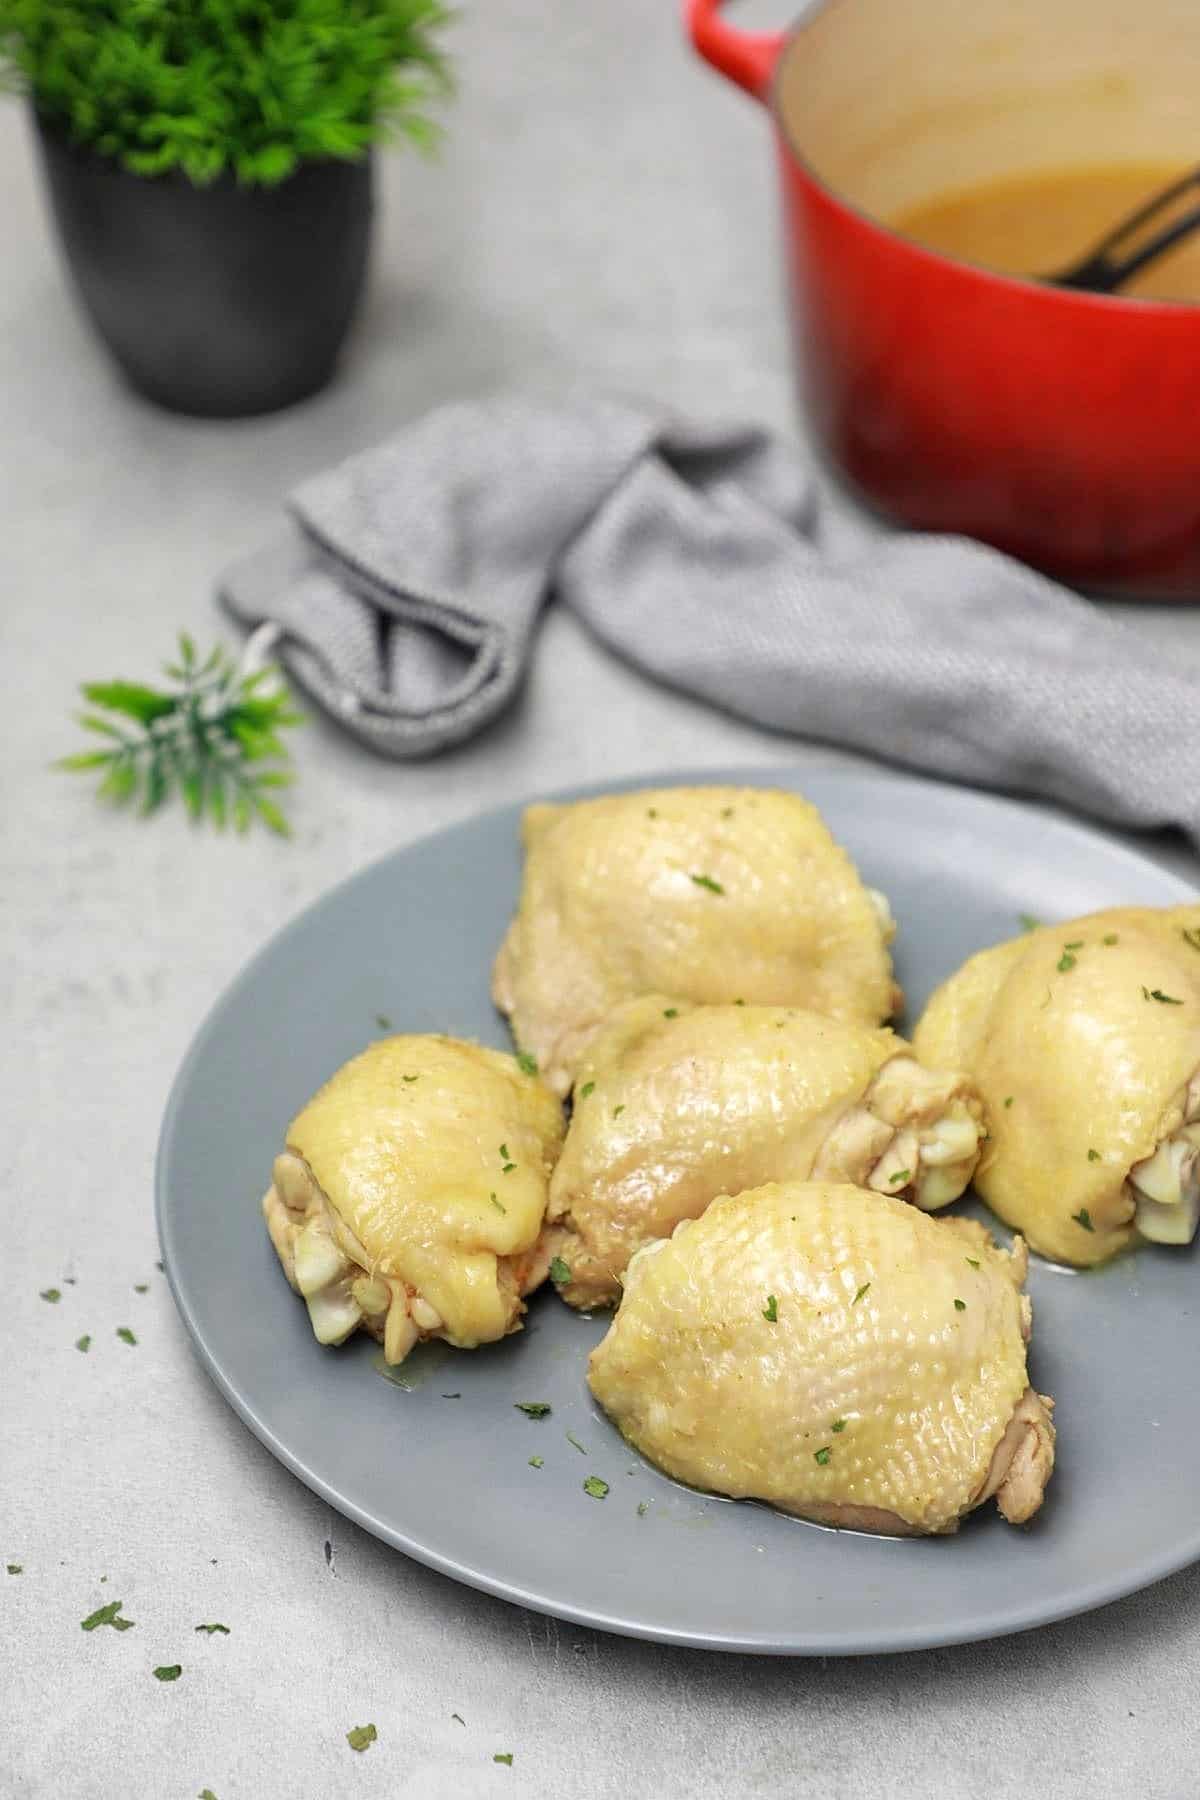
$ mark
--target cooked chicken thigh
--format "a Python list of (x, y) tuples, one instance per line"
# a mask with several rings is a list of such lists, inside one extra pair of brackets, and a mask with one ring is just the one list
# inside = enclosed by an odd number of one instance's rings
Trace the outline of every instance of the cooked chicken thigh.
[(1037, 1511), (1055, 1460), (1051, 1402), (1029, 1386), (1025, 1358), (1032, 1309), (1021, 1292), (1026, 1260), (1019, 1238), (1011, 1255), (996, 1249), (983, 1228), (969, 1221), (935, 1221), (901, 1201), (842, 1185), (811, 1182), (771, 1185), (714, 1202), (703, 1216), (639, 1251), (628, 1266), (624, 1297), (609, 1332), (590, 1358), (590, 1389), (629, 1440), (670, 1475), (693, 1486), (741, 1498), (757, 1498), (821, 1523), (905, 1534), (952, 1532), (964, 1515), (993, 1496), (1006, 1519), (1020, 1524)]
[(1164, 1243), (1188, 1243), (1200, 1218), (1200, 904), (1169, 909), (1119, 908), (1036, 930), (974, 956), (934, 994), (914, 1036), (920, 1056), (967, 1069), (985, 1100), (991, 1134), (974, 1180), (978, 1190), (998, 1214), (1047, 1256), (1080, 1265), (1102, 1263), (1140, 1235)]
[(388, 1363), (400, 1363), (419, 1339), (437, 1336), (466, 1349), (519, 1330), (523, 1295), (545, 1278), (547, 1258), (537, 1247), (551, 1171), (562, 1144), (561, 1104), (536, 1077), (523, 1073), (512, 1056), (443, 1036), (397, 1036), (380, 1040), (337, 1072), (292, 1122), (263, 1205), (267, 1226), (289, 1282), (306, 1300), (315, 1336), (324, 1344), (340, 1343), (361, 1326), (382, 1342)]
[(560, 1094), (568, 1091), (586, 1043), (615, 1005), (642, 994), (660, 991), (694, 1001), (802, 1005), (847, 1021), (876, 1026), (898, 1007), (887, 945), (895, 931), (884, 898), (864, 887), (850, 858), (833, 840), (816, 809), (791, 791), (719, 787), (652, 790), (527, 809), (522, 823), (526, 860), (520, 904), (496, 961), (492, 987), (497, 1006), (509, 1016), (517, 1042), (536, 1056), (547, 1081)]
[(892, 1193), (929, 1210), (948, 1204), (967, 1185), (979, 1154), (980, 1109), (964, 1076), (920, 1068), (905, 1042), (887, 1029), (848, 1024), (805, 1010), (732, 1005), (695, 1007), (663, 996), (648, 996), (619, 1006), (591, 1042), (580, 1066), (573, 1119), (550, 1186), (545, 1245), (572, 1273), (560, 1292), (576, 1306), (616, 1303), (627, 1260), (645, 1241), (669, 1235), (680, 1219), (698, 1217), (714, 1197), (771, 1181), (819, 1176)]

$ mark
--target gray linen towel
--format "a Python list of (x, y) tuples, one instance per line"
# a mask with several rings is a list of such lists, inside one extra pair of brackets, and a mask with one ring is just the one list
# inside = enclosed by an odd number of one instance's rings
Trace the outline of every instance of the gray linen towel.
[(823, 548), (818, 491), (796, 448), (751, 426), (704, 427), (626, 400), (569, 399), (557, 405), (507, 397), (440, 408), (391, 440), (300, 486), (282, 536), (229, 571), (220, 590), (225, 605), (245, 626), (277, 625), (280, 658), (296, 681), (361, 741), (394, 758), (422, 757), (471, 736), (510, 703), (527, 666), (539, 610), (551, 598), (570, 607), (607, 646), (659, 680), (769, 727), (846, 745), (955, 779), (1050, 797), (1124, 826), (1180, 826), (1200, 843), (1200, 743), (1195, 722), (1199, 670), (1167, 663), (1092, 605), (998, 553), (961, 538), (893, 534), (846, 558)]

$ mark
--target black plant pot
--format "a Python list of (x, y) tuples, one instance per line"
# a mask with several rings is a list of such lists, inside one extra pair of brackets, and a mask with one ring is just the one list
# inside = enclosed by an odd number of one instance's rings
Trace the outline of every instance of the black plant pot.
[(366, 266), (372, 205), (372, 163), (310, 163), (276, 188), (241, 187), (229, 176), (203, 189), (176, 175), (142, 179), (105, 158), (71, 146), (48, 121), (36, 120), (42, 160), (62, 247), (84, 307), (113, 356), (135, 388), (162, 406), (192, 415), (234, 417), (274, 411), (311, 395), (328, 381), (361, 292)]

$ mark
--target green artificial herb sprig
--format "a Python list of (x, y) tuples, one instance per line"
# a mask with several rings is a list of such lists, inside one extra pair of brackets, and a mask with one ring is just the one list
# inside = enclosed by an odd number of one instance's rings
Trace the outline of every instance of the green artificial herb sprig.
[(185, 633), (179, 640), (179, 661), (164, 666), (173, 686), (165, 691), (121, 680), (83, 685), (83, 697), (104, 713), (86, 712), (78, 716), (83, 727), (106, 740), (106, 747), (69, 754), (55, 766), (68, 771), (103, 771), (99, 795), (117, 804), (136, 802), (145, 816), (155, 811), (177, 790), (194, 822), (208, 818), (221, 830), (230, 819), (240, 833), (256, 818), (281, 837), (290, 835), (288, 822), (272, 794), (292, 782), (288, 751), (278, 733), (303, 722), (277, 672), (269, 666), (248, 674), (219, 646), (201, 663), (192, 640)]
[(29, 93), (39, 116), (70, 139), (140, 177), (179, 174), (200, 187), (229, 174), (242, 184), (277, 185), (304, 163), (361, 160), (373, 143), (401, 135), (422, 151), (434, 147), (439, 133), (429, 110), (451, 90), (447, 61), (437, 41), (451, 14), (438, 0), (186, 0), (0, 0), (0, 86), (15, 86)]

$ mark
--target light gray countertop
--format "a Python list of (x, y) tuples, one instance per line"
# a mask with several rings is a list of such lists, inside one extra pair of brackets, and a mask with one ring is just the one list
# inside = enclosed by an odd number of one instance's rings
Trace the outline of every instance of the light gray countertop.
[[(85, 785), (46, 770), (76, 739), (68, 717), (80, 679), (151, 673), (181, 628), (212, 638), (214, 573), (256, 539), (296, 479), (385, 434), (435, 401), (502, 381), (586, 379), (649, 392), (691, 408), (791, 422), (791, 382), (780, 301), (766, 124), (694, 63), (682, 45), (671, 0), (605, 0), (602, 6), (497, 0), (470, 8), (458, 29), (462, 88), (442, 161), (386, 163), (371, 295), (338, 384), (308, 407), (260, 423), (200, 424), (155, 414), (119, 387), (65, 293), (17, 107), (0, 113), (0, 533), (5, 741), (0, 770), (5, 1231), (1, 1555), (24, 1573), (0, 1578), (0, 1795), (5, 1800), (187, 1800), (207, 1785), (222, 1800), (614, 1795), (1033, 1796), (1195, 1796), (1195, 1695), (1200, 1679), (1200, 1569), (1085, 1619), (981, 1647), (849, 1662), (770, 1662), (661, 1649), (561, 1625), (464, 1589), (389, 1551), (330, 1512), (270, 1458), (218, 1397), (192, 1356), (156, 1263), (150, 1180), (159, 1118), (178, 1059), (214, 998), (264, 937), (339, 878), (427, 830), (536, 789), (673, 766), (853, 759), (776, 738), (651, 686), (588, 641), (569, 617), (548, 617), (524, 699), (486, 738), (432, 764), (404, 767), (375, 760), (319, 721), (300, 734), (293, 843), (197, 836), (173, 813), (148, 824), (101, 811)], [(1144, 609), (1145, 630), (1200, 651), (1200, 619), (1188, 610)], [(135, 1632), (80, 1634), (79, 1619), (108, 1598), (122, 1598)], [(342, 1734), (370, 1719), (380, 1742), (355, 1757)], [(160, 1686), (151, 1666), (179, 1660), (186, 1678)], [(198, 1620), (228, 1622), (230, 1637), (195, 1637)], [(1160, 854), (1194, 877), (1195, 860), (1168, 844)]]

